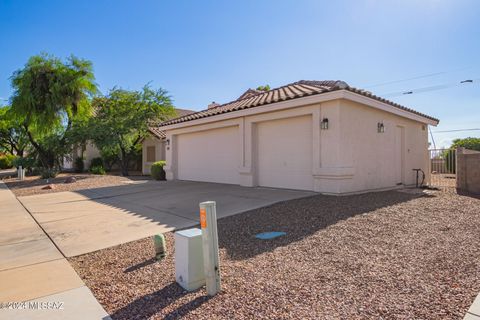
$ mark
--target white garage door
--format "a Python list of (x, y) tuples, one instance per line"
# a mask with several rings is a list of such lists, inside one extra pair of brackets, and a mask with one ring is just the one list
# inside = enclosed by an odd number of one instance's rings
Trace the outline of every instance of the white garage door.
[(177, 138), (177, 147), (178, 179), (183, 180), (215, 182), (220, 183), (239, 184), (238, 171), (240, 148), (238, 127), (228, 127), (224, 128), (179, 135)]
[(260, 186), (308, 190), (313, 190), (312, 163), (312, 123), (310, 115), (300, 117), (277, 120), (259, 123), (257, 126), (257, 181)]

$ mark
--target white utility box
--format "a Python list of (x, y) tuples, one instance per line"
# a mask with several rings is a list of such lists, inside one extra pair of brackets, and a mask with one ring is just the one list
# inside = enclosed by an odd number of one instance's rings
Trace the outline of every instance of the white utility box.
[(176, 280), (186, 291), (193, 291), (205, 285), (205, 280), (203, 256), (202, 237), (202, 233), (201, 229), (195, 228), (175, 232), (175, 266)]

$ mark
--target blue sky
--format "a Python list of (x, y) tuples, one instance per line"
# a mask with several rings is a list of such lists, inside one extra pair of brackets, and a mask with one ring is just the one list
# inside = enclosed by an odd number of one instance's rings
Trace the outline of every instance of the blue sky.
[[(456, 84), (465, 79), (478, 79), (472, 83), (409, 95), (391, 96), (390, 99), (441, 119), (440, 127), (432, 128), (437, 146), (447, 145), (455, 137), (480, 136), (480, 131), (445, 133), (434, 133), (438, 131), (480, 127), (480, 2), (473, 0), (388, 0), (322, 1), (317, 0), (207, 1), (64, 1), (28, 1), (0, 0), (0, 98), (9, 98), (11, 91), (9, 79), (14, 70), (22, 67), (31, 55), (47, 52), (63, 58), (71, 54), (93, 61), (96, 80), (103, 93), (115, 85), (130, 89), (138, 89), (148, 82), (169, 91), (178, 107), (201, 110), (212, 101), (227, 102), (235, 99), (248, 88), (268, 84), (273, 87), (303, 79), (339, 79), (381, 95), (446, 84)], [(379, 86), (373, 85), (430, 74), (437, 75)]]

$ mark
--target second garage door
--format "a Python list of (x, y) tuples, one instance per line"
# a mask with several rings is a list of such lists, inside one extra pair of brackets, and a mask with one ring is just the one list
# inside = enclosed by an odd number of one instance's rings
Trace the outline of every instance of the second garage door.
[(179, 135), (177, 138), (178, 179), (182, 180), (201, 181), (234, 184), (239, 184), (238, 170), (240, 150), (238, 126), (223, 128)]
[(313, 190), (312, 163), (312, 125), (311, 116), (298, 117), (264, 122), (258, 123), (256, 136), (257, 142), (257, 181), (259, 186), (308, 190)]

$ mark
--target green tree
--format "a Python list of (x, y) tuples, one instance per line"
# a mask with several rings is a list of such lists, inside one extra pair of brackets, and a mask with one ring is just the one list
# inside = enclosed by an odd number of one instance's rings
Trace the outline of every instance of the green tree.
[(454, 139), (450, 148), (453, 149), (459, 147), (463, 147), (467, 149), (480, 151), (480, 138), (468, 137), (469, 138), (459, 139)]
[(266, 85), (262, 85), (257, 87), (256, 90), (263, 91), (269, 91), (271, 89), (269, 85), (268, 84)]
[(136, 153), (139, 148), (141, 142), (148, 133), (148, 124), (154, 122), (164, 121), (173, 116), (175, 111), (172, 105), (171, 100), (166, 91), (162, 89), (154, 90), (147, 85), (140, 91), (129, 91), (117, 88), (112, 89), (107, 96), (95, 98), (93, 101), (93, 106), (96, 111), (96, 116), (91, 118), (90, 132), (92, 133), (91, 137), (103, 155), (115, 153), (119, 155), (121, 171), (123, 176), (128, 176), (128, 168), (129, 162)]
[(480, 151), (480, 138), (469, 137), (462, 139), (453, 139), (452, 144), (448, 150), (444, 151), (443, 155), (442, 155), (445, 160), (446, 167), (450, 173), (456, 173), (456, 148), (463, 147), (467, 149)]
[(91, 62), (71, 56), (64, 61), (47, 54), (41, 54), (30, 58), (24, 67), (14, 73), (11, 79), (14, 92), (12, 98), (12, 110), (18, 119), (22, 119), (22, 125), (32, 146), (35, 150), (41, 163), (44, 168), (51, 169), (58, 165), (61, 158), (69, 152), (73, 146), (72, 141), (68, 141), (69, 132), (76, 121), (91, 116), (91, 110), (90, 99), (97, 91)]
[(0, 149), (14, 155), (18, 156), (23, 157), (25, 149), (27, 149), (29, 142), (26, 132), (23, 127), (22, 123), (24, 122), (13, 114), (10, 106), (4, 106), (0, 108)]

